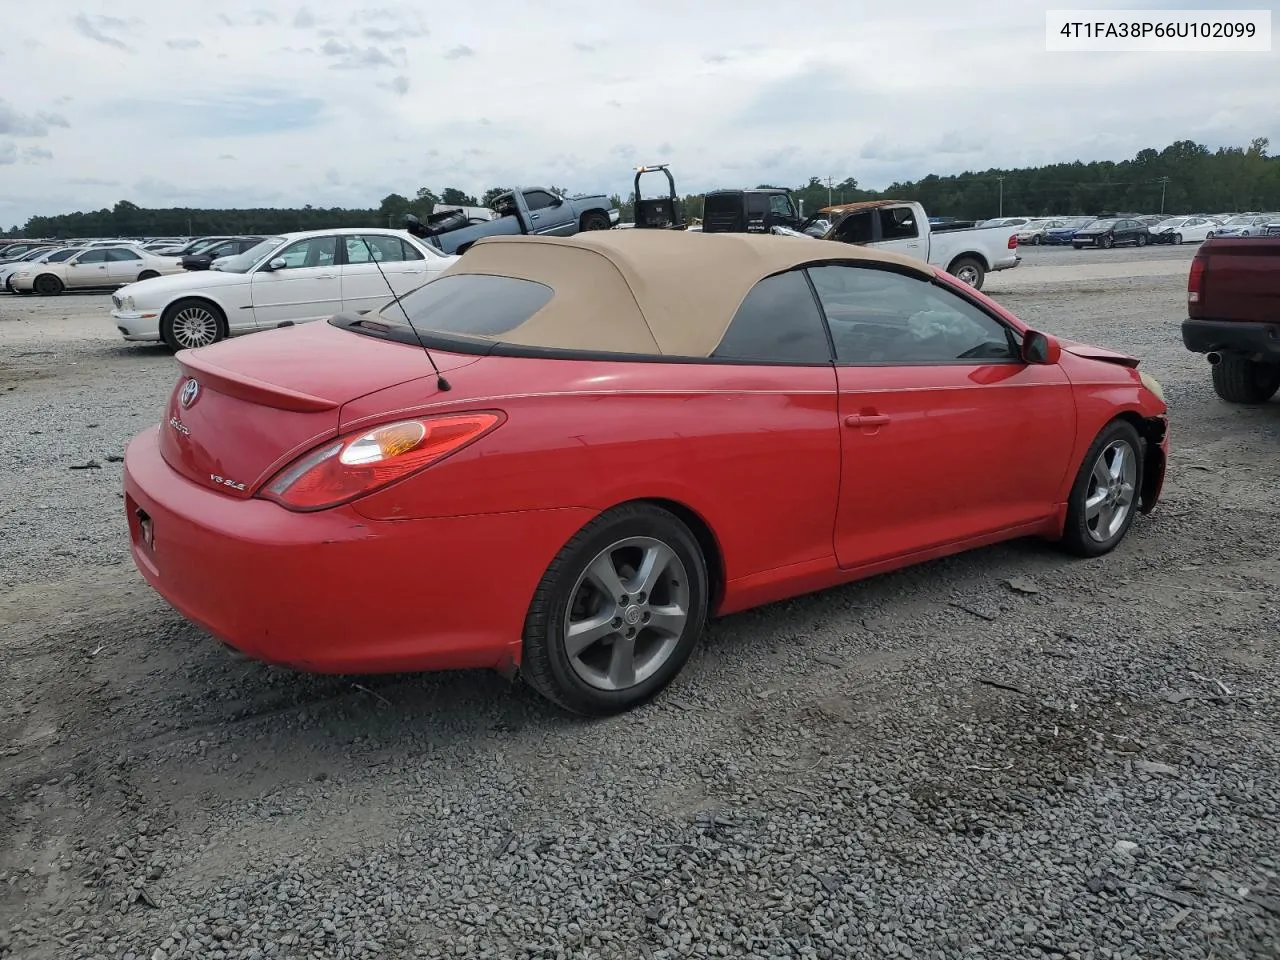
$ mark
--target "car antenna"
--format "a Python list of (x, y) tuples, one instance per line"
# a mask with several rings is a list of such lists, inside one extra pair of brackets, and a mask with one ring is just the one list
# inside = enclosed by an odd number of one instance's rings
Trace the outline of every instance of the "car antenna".
[(386, 276), (366, 237), (362, 235), (359, 238), (365, 247), (371, 259), (391, 294), (396, 305), (400, 307), (402, 313), (423, 350), (437, 377), (437, 388), (443, 392), (451, 390), (451, 384), (445, 379), (431, 353), (413, 323), (402, 303), (400, 295), (396, 293)]

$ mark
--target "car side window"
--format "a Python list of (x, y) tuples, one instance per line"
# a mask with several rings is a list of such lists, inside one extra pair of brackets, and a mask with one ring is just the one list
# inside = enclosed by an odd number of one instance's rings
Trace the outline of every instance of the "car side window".
[(868, 210), (848, 215), (835, 228), (833, 239), (840, 242), (855, 244), (862, 244), (872, 242), (872, 211)]
[(272, 262), (278, 259), (284, 259), (284, 269), (293, 269), (332, 266), (336, 260), (337, 236), (310, 237), (297, 241), (271, 257)]
[(403, 246), (400, 237), (380, 235), (354, 235), (345, 238), (347, 264), (364, 264), (372, 262), (400, 262), (403, 258)]
[(74, 262), (80, 264), (88, 264), (105, 263), (108, 258), (108, 251), (103, 249), (87, 251)]
[(1020, 357), (1010, 329), (962, 297), (930, 281), (883, 269), (848, 265), (827, 265), (808, 269), (826, 317), (839, 363), (869, 365), (910, 365), (1020, 361)]
[(827, 364), (831, 361), (830, 350), (821, 315), (802, 271), (794, 270), (766, 278), (757, 283), (743, 300), (712, 355), (713, 359), (759, 362)]
[(880, 208), (879, 213), (882, 236), (884, 240), (904, 239), (914, 239), (918, 237), (918, 229), (913, 211), (909, 208), (903, 207)]
[(140, 255), (133, 251), (121, 248), (111, 248), (107, 250), (107, 260), (116, 262), (131, 261), (138, 261), (142, 259)]
[(784, 194), (772, 194), (769, 198), (769, 207), (771, 212), (777, 215), (786, 217), (794, 214), (788, 197)]
[(753, 218), (758, 217), (762, 217), (768, 213), (770, 209), (770, 203), (768, 195), (757, 193), (747, 193), (745, 196), (745, 208), (748, 216)]
[(410, 243), (400, 238), (402, 259), (406, 261), (424, 260), (425, 256), (420, 250)]
[(536, 211), (549, 207), (553, 203), (555, 198), (548, 192), (540, 190), (526, 190), (523, 195), (527, 206), (532, 210)]

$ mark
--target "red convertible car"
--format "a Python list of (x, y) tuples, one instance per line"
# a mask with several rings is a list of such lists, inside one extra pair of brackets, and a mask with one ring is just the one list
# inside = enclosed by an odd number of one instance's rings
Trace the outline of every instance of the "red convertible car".
[(707, 619), (1013, 537), (1040, 536), (1084, 557), (1108, 553), (1161, 495), (1167, 452), (1167, 416), (1159, 385), (1131, 357), (1035, 332), (988, 297), (919, 261), (835, 242), (661, 231), (599, 231), (568, 238), (526, 237), (483, 239), (441, 276), (377, 311), (282, 329), (177, 354), (181, 371), (161, 423), (136, 437), (127, 449), (124, 484), (133, 555), (142, 575), (181, 614), (252, 659), (336, 674), (488, 667), (515, 675), (564, 708), (593, 715), (622, 711), (657, 694), (686, 663)]

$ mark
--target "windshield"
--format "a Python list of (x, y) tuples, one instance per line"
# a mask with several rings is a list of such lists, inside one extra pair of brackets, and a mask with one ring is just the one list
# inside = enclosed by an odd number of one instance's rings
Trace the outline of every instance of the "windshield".
[(216, 269), (223, 272), (246, 273), (269, 256), (274, 251), (285, 242), (286, 238), (277, 236), (266, 239), (240, 254), (223, 258), (216, 261)]
[(1099, 229), (1109, 229), (1115, 226), (1119, 222), (1114, 219), (1108, 219), (1095, 221), (1090, 226)]
[(69, 248), (47, 252), (41, 259), (42, 262), (61, 262), (66, 260), (78, 253), (82, 252), (82, 248)]
[(1168, 227), (1174, 227), (1179, 226), (1186, 222), (1186, 218), (1171, 218), (1158, 223), (1157, 226), (1161, 228)]

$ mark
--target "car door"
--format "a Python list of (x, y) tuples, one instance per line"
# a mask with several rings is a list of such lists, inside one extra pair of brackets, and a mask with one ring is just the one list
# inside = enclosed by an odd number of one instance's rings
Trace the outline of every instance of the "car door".
[(927, 249), (920, 235), (920, 229), (914, 209), (907, 206), (880, 207), (875, 212), (879, 227), (879, 236), (874, 244), (876, 248), (922, 260), (927, 260)]
[(522, 194), (524, 201), (530, 212), (531, 233), (537, 234), (568, 235), (576, 232), (577, 222), (572, 206), (548, 191), (540, 189), (526, 189)]
[(107, 248), (107, 271), (109, 279), (112, 284), (123, 285), (136, 281), (143, 268), (143, 259), (139, 254), (126, 248)]
[(756, 576), (762, 589), (781, 578), (765, 571), (785, 571), (792, 577), (804, 563), (830, 564), (834, 516), (839, 494), (840, 447), (835, 374), (823, 320), (803, 271), (793, 270), (761, 279), (738, 306), (708, 364), (672, 364), (670, 374), (695, 388), (682, 400), (693, 419), (716, 426), (702, 454), (708, 464), (719, 464), (715, 498), (723, 555), (735, 558), (727, 576), (739, 582)]
[(341, 280), (338, 262), (338, 237), (334, 235), (320, 235), (300, 239), (284, 247), (256, 269), (251, 278), (251, 303), (256, 325), (260, 327), (272, 327), (284, 321), (303, 322), (327, 318), (341, 311)]
[(429, 277), (425, 255), (399, 236), (380, 234), (343, 236), (345, 261), (341, 268), (342, 312), (376, 309), (426, 282)]
[(831, 332), (836, 357), (842, 436), (842, 481), (835, 533), (836, 554), (841, 567), (855, 567), (936, 548), (1041, 520), (1053, 514), (1074, 441), (1076, 411), (1069, 381), (1059, 365), (1031, 365), (1021, 361), (1019, 336), (999, 318), (943, 282), (876, 264), (814, 266), (808, 270)]
[(86, 251), (69, 262), (65, 269), (65, 287), (70, 288), (104, 287), (111, 284), (108, 265), (108, 248), (98, 248)]

